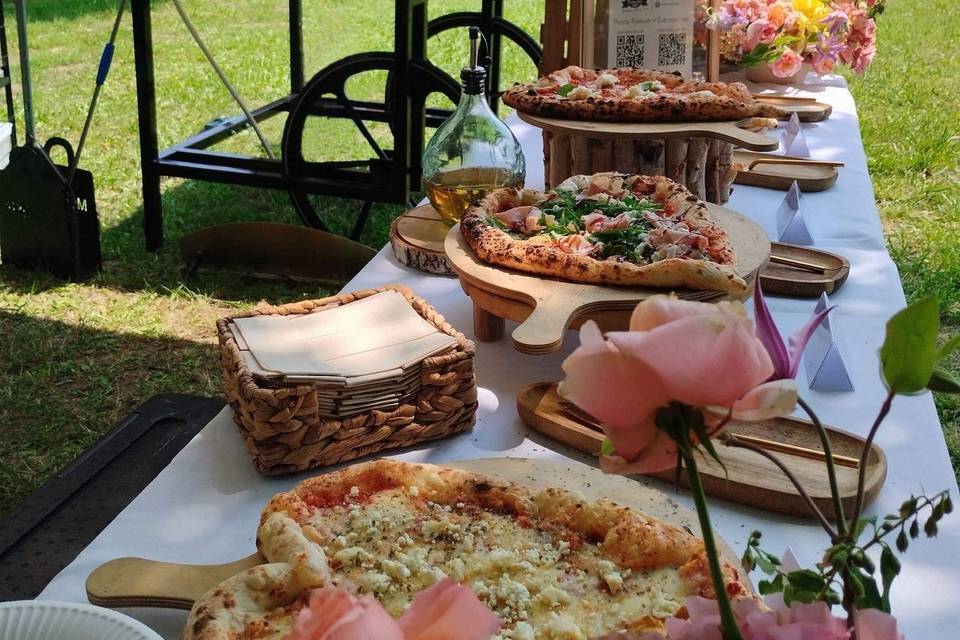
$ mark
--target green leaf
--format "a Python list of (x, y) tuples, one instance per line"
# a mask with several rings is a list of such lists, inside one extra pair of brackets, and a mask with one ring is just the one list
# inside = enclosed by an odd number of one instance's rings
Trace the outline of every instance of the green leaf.
[(885, 339), (880, 351), (880, 356), (883, 378), (888, 390), (897, 394), (911, 394), (926, 391), (937, 357), (937, 339), (940, 327), (939, 304), (936, 298), (931, 296), (918, 300), (896, 314), (888, 321)]
[[(909, 529), (909, 534), (911, 538), (917, 538), (919, 534), (919, 526), (918, 522), (915, 518)], [(902, 531), (900, 535), (903, 535)], [(899, 549), (902, 551), (905, 549)]]
[(934, 368), (927, 385), (928, 390), (940, 393), (955, 394), (960, 394), (960, 381), (946, 370), (939, 368)]
[(566, 97), (576, 86), (570, 83), (567, 83), (561, 86), (560, 86), (557, 92), (559, 96)]
[(825, 582), (824, 577), (818, 573), (808, 569), (802, 569), (788, 573), (786, 578), (790, 584), (799, 590), (813, 592), (819, 592), (824, 588)]
[(600, 451), (600, 455), (607, 456), (611, 456), (614, 452), (614, 446), (612, 442), (609, 438), (604, 438), (603, 442), (602, 442)]
[(860, 574), (861, 583), (864, 592), (858, 596), (856, 604), (858, 608), (865, 609), (880, 609), (882, 606), (882, 599), (881, 594), (874, 578)]
[(784, 588), (783, 578), (782, 574), (778, 574), (772, 581), (761, 580), (758, 585), (758, 589), (761, 595), (768, 595), (782, 592)]
[(960, 348), (960, 334), (959, 334), (948, 340), (945, 344), (941, 346), (937, 353), (937, 361), (941, 360), (945, 358), (958, 348)]
[(884, 545), (880, 561), (880, 568), (882, 580), (882, 584), (881, 609), (885, 612), (890, 613), (890, 607), (889, 596), (892, 583), (895, 577), (900, 574), (901, 565), (893, 551), (886, 545)]
[(764, 553), (759, 553), (755, 555), (755, 560), (756, 566), (760, 568), (766, 575), (772, 575), (776, 573), (776, 565)]

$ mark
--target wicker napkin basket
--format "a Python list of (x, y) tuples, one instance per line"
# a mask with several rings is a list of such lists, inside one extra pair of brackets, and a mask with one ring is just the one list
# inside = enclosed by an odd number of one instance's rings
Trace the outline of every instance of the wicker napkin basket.
[[(452, 326), (432, 307), (405, 287), (390, 285), (320, 299), (277, 306), (261, 304), (252, 312), (218, 320), (219, 353), (226, 395), (246, 446), (258, 471), (267, 475), (290, 473), (334, 464), (389, 449), (404, 447), (465, 431), (474, 425), (477, 403), (477, 395), (474, 371), (475, 345)], [(233, 318), (275, 314), (284, 315), (305, 314), (352, 302), (388, 290), (401, 292), (418, 314), (441, 331), (456, 338), (458, 343), (451, 352), (426, 358), (422, 366), (422, 388), (415, 397), (392, 412), (376, 410), (341, 420), (319, 415), (316, 390), (312, 385), (280, 383), (271, 385), (253, 377), (246, 366), (229, 325)]]

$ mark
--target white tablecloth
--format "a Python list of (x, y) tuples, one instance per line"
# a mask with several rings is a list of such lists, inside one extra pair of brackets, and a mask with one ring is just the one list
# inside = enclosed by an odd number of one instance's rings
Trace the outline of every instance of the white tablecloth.
[[(254, 472), (226, 408), (180, 454), (39, 596), (46, 599), (85, 601), (84, 579), (98, 564), (119, 556), (141, 556), (165, 561), (208, 564), (235, 560), (255, 551), (254, 535), (261, 508), (274, 493), (288, 489), (304, 477), (264, 478)], [(862, 146), (854, 102), (842, 81), (836, 78), (804, 89), (835, 106), (832, 117), (824, 123), (804, 126), (814, 157), (846, 162), (835, 188), (803, 197), (807, 219), (817, 246), (846, 255), (853, 267), (848, 283), (832, 299), (841, 306), (832, 321), (858, 393), (811, 393), (801, 375), (800, 389), (825, 422), (864, 435), (883, 397), (876, 356), (888, 317), (905, 304), (897, 270), (886, 253)], [(474, 431), (398, 456), (404, 459), (435, 463), (478, 457), (518, 456), (591, 460), (526, 429), (515, 413), (515, 395), (523, 384), (561, 378), (560, 362), (578, 342), (572, 331), (560, 352), (546, 356), (526, 356), (513, 351), (508, 340), (478, 344), (477, 360), (480, 406)], [(937, 540), (918, 540), (903, 558), (903, 571), (894, 588), (893, 605), (908, 639), (955, 638), (951, 630), (960, 598), (960, 516), (946, 517)], [(889, 476), (870, 513), (894, 512), (909, 493), (949, 488), (956, 496), (957, 486), (930, 394), (897, 400), (877, 440), (888, 456)], [(739, 553), (751, 529), (762, 529), (766, 548), (777, 553), (790, 545), (803, 564), (815, 564), (827, 542), (822, 530), (810, 522), (714, 500), (712, 512), (717, 530)], [(348, 290), (398, 283), (408, 285), (469, 335), (472, 328), (471, 304), (455, 279), (425, 275), (399, 265), (387, 247), (344, 289)], [(782, 192), (737, 186), (728, 205), (762, 223), (771, 233)], [(771, 307), (782, 330), (790, 332), (807, 318), (815, 302), (809, 300), (771, 299)], [(129, 611), (168, 638), (179, 638), (185, 612), (141, 609)], [(540, 133), (512, 120), (527, 153), (529, 185), (542, 184)], [(686, 493), (679, 493), (678, 501), (692, 507)]]

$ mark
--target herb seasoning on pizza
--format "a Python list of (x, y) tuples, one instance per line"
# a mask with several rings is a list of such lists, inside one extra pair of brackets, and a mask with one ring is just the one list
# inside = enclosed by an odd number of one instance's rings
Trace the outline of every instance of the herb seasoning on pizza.
[(461, 232), (479, 258), (485, 262), (579, 282), (618, 285), (710, 290), (736, 294), (746, 291), (746, 282), (734, 271), (736, 257), (724, 229), (713, 220), (706, 205), (684, 187), (664, 177), (651, 177), (610, 172), (570, 177), (547, 194), (532, 190), (502, 189), (493, 192), (468, 211), (461, 220)]
[(518, 83), (503, 94), (503, 102), (520, 111), (542, 116), (592, 121), (644, 123), (726, 121), (757, 117), (782, 119), (788, 116), (786, 112), (774, 106), (758, 102), (744, 84), (690, 81), (676, 75), (634, 68), (592, 70), (572, 66), (553, 72), (533, 83)]

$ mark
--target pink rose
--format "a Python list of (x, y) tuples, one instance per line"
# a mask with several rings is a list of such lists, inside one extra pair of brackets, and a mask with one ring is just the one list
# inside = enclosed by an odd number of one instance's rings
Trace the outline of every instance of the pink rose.
[(712, 414), (714, 425), (728, 413), (739, 419), (757, 420), (791, 413), (797, 399), (794, 380), (769, 380), (775, 371), (769, 354), (754, 332), (754, 326), (739, 303), (708, 304), (681, 300), (659, 294), (640, 303), (632, 314), (629, 331), (604, 334), (590, 321), (581, 328), (581, 345), (563, 364), (565, 375), (558, 392), (602, 423), (606, 434), (613, 443), (616, 454), (600, 461), (606, 471), (617, 473), (649, 473), (671, 468), (676, 465), (676, 448), (669, 436), (655, 426), (656, 411), (674, 401), (705, 409)]
[[(780, 608), (770, 611), (762, 610), (759, 604), (751, 599), (743, 599), (732, 602), (733, 611), (745, 640), (849, 640), (851, 634), (844, 619), (832, 615), (829, 606), (822, 602), (815, 602), (810, 604), (794, 603), (788, 608)], [(716, 601), (697, 597), (689, 597), (685, 603), (688, 614), (688, 619), (669, 618), (666, 622), (667, 636), (670, 640), (721, 640), (719, 611)], [(857, 611), (855, 627), (858, 640), (903, 640), (897, 631), (896, 619), (889, 614), (873, 609)]]
[(299, 613), (292, 629), (284, 640), (405, 640), (401, 629), (375, 598), (369, 594), (356, 599), (344, 589), (323, 588), (315, 591), (311, 594), (308, 605)]
[(470, 588), (461, 586), (449, 578), (435, 584), (416, 595), (410, 607), (398, 620), (399, 627), (403, 630), (405, 640), (446, 640), (454, 637), (463, 640), (487, 640), (499, 631), (501, 626), (500, 620), (477, 597)]
[(783, 78), (789, 77), (800, 71), (804, 58), (790, 48), (784, 48), (780, 57), (771, 64), (771, 71), (775, 76)]
[(745, 38), (742, 45), (744, 51), (750, 51), (759, 44), (769, 44), (774, 40), (778, 32), (778, 27), (766, 19), (758, 19), (750, 24), (747, 28)]
[(496, 615), (484, 606), (470, 589), (446, 579), (417, 594), (410, 607), (398, 620), (394, 620), (374, 597), (368, 594), (358, 598), (353, 596), (343, 587), (318, 589), (311, 594), (308, 604), (298, 615), (292, 628), (283, 640), (443, 640), (455, 637), (461, 640), (487, 640), (500, 630), (500, 622)]

